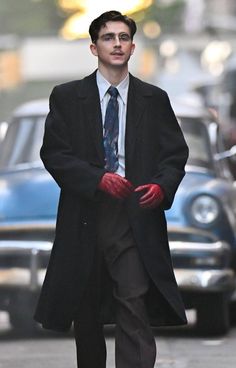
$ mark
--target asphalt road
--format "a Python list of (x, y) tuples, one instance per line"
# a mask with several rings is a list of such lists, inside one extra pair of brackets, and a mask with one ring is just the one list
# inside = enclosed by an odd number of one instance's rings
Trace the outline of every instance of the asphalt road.
[[(236, 327), (233, 327), (228, 335), (220, 338), (206, 338), (198, 337), (194, 328), (194, 324), (192, 322), (190, 326), (177, 329), (159, 330), (155, 330), (156, 341), (158, 353), (157, 360), (155, 367), (162, 368), (235, 368), (236, 364)], [(13, 332), (9, 324), (8, 319), (6, 314), (0, 312), (0, 368), (76, 368), (75, 351), (74, 341), (71, 334), (65, 335), (50, 333), (44, 331), (40, 331), (30, 336)], [(114, 361), (114, 330), (112, 327), (105, 330), (106, 336), (108, 355), (107, 368), (115, 368)]]

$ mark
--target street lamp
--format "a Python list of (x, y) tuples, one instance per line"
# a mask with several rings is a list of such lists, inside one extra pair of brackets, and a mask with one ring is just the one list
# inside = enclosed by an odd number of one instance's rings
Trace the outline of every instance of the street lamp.
[(75, 14), (71, 15), (64, 25), (60, 32), (63, 38), (70, 40), (88, 37), (88, 29), (91, 22), (96, 17), (103, 12), (114, 9), (119, 11), (124, 14), (132, 14), (149, 7), (153, 2), (153, 0), (118, 0), (112, 1), (112, 7), (110, 0), (101, 0), (95, 4), (94, 0), (58, 0), (59, 5), (61, 9), (69, 13), (76, 12)]

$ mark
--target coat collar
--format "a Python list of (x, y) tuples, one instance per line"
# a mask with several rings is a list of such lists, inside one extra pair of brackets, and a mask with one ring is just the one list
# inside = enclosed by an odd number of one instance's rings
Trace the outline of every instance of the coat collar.
[[(128, 95), (126, 131), (125, 145), (126, 165), (131, 161), (135, 146), (137, 135), (138, 127), (143, 121), (142, 117), (147, 105), (147, 100), (152, 94), (152, 88), (147, 84), (136, 78), (130, 74), (130, 81)], [(99, 159), (104, 162), (103, 132), (101, 108), (100, 106), (99, 93), (96, 81), (96, 70), (91, 74), (83, 79), (77, 89), (77, 94), (79, 98), (83, 100), (84, 108), (88, 123), (90, 126), (90, 130), (94, 143), (96, 147)]]

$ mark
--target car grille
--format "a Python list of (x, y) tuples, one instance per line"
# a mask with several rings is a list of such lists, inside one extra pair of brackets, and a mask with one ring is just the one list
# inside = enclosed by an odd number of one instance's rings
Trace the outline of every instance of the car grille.
[[(12, 254), (3, 254), (5, 255), (0, 254), (0, 267), (1, 269), (16, 268), (30, 268), (30, 267), (32, 260), (32, 254), (29, 250), (29, 254), (16, 254), (18, 255)], [(45, 255), (45, 252), (39, 252), (37, 256), (37, 264), (38, 268), (46, 268), (48, 264), (49, 257), (49, 253), (48, 251)]]
[(55, 231), (54, 227), (48, 229), (44, 227), (38, 229), (36, 228), (30, 229), (30, 227), (16, 228), (13, 230), (10, 228), (3, 230), (0, 226), (0, 268), (3, 269), (16, 268), (20, 268), (29, 269), (32, 264), (36, 262), (38, 269), (45, 269), (48, 264), (49, 256), (51, 249), (50, 245), (52, 244), (54, 237)]

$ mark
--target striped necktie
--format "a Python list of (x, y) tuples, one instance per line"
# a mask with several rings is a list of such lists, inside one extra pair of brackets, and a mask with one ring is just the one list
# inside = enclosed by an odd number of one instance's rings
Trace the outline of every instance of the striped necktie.
[(105, 158), (106, 162), (105, 167), (108, 171), (113, 172), (117, 170), (119, 165), (118, 158), (118, 145), (119, 123), (119, 116), (118, 118), (119, 107), (117, 99), (118, 95), (118, 89), (112, 86), (108, 90), (108, 92), (111, 96), (108, 103), (105, 115), (104, 130), (104, 140)]

